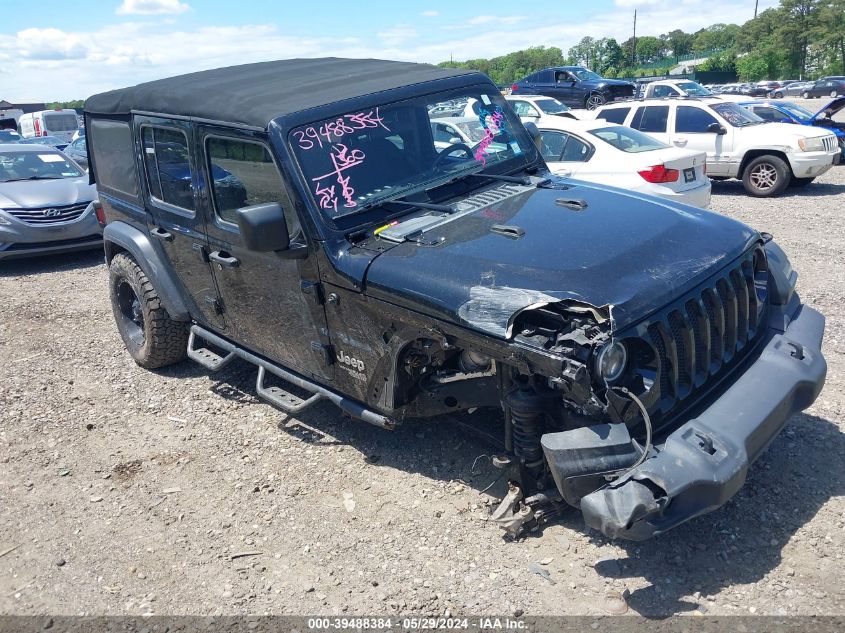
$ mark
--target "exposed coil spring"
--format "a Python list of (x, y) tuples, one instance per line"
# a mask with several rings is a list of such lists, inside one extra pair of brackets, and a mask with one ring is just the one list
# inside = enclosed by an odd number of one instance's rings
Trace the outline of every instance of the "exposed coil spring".
[(540, 439), (543, 431), (542, 426), (543, 400), (530, 391), (518, 390), (511, 393), (508, 399), (511, 413), (512, 427), (513, 450), (515, 455), (525, 460), (526, 466), (532, 467), (543, 463), (543, 454)]

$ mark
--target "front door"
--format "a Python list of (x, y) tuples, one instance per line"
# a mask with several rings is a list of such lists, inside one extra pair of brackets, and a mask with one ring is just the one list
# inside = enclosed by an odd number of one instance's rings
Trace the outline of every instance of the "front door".
[[(724, 125), (711, 114), (702, 108), (694, 106), (678, 105), (675, 114), (671, 143), (677, 147), (706, 152), (707, 156), (707, 174), (714, 176), (731, 176), (731, 156), (732, 142), (734, 130), (732, 126)], [(726, 134), (719, 134), (707, 130), (713, 124), (721, 125), (725, 128)]]
[[(208, 217), (209, 255), (221, 297), (224, 314), (237, 342), (253, 352), (301, 373), (323, 379), (331, 379), (333, 375), (333, 356), (330, 349), (326, 319), (319, 289), (319, 277), (313, 249), (304, 248), (308, 242), (269, 146), (262, 138), (224, 128), (198, 125), (196, 129), (196, 153), (203, 157), (201, 171), (202, 205)], [(238, 208), (276, 201), (284, 209), (291, 238), (291, 250), (278, 252), (257, 252), (248, 250), (244, 245), (237, 225), (235, 212)]]
[(147, 227), (152, 240), (161, 248), (193, 303), (191, 314), (206, 325), (218, 330), (225, 330), (225, 322), (220, 309), (218, 293), (207, 257), (206, 224), (204, 214), (197, 202), (196, 157), (191, 150), (191, 128), (187, 122), (156, 117), (134, 116), (135, 136), (139, 140), (144, 172), (144, 194), (151, 214)]

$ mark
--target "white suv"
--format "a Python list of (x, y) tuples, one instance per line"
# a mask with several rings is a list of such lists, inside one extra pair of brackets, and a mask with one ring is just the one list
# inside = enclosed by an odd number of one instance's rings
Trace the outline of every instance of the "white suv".
[(839, 162), (840, 152), (836, 137), (827, 130), (781, 123), (769, 123), (734, 103), (715, 98), (692, 99), (688, 98), (633, 101), (604, 106), (596, 111), (595, 117), (637, 129), (672, 145), (707, 152), (707, 175), (714, 179), (739, 178), (750, 195), (763, 197), (780, 195), (787, 186), (805, 186)]

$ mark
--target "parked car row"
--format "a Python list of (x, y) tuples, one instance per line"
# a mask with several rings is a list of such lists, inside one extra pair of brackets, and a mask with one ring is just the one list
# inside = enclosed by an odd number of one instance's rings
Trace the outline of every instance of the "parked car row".
[(715, 95), (740, 95), (748, 97), (765, 97), (778, 99), (786, 97), (800, 96), (804, 98), (814, 98), (827, 96), (834, 98), (845, 94), (845, 76), (832, 76), (813, 81), (786, 80), (776, 81), (763, 81), (755, 83), (740, 83), (705, 86)]

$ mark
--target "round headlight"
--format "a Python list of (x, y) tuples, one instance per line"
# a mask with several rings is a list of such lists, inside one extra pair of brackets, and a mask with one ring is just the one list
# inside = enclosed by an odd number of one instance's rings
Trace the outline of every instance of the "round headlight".
[(625, 368), (627, 361), (627, 351), (625, 345), (617, 341), (603, 345), (598, 352), (595, 363), (597, 372), (605, 382), (612, 382), (620, 378)]

